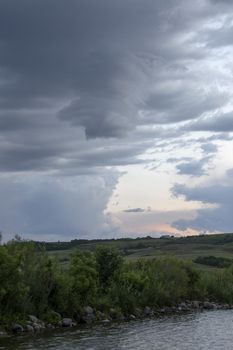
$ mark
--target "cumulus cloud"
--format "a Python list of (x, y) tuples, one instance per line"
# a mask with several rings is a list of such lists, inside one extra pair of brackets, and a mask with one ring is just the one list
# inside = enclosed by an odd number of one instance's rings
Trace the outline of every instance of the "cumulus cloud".
[(0, 229), (3, 233), (5, 239), (9, 239), (15, 234), (23, 234), (24, 238), (47, 239), (55, 240), (66, 239), (70, 239), (73, 237), (98, 237), (102, 235), (108, 236), (116, 234), (118, 229), (112, 222), (110, 217), (104, 213), (110, 196), (117, 183), (117, 174), (109, 172), (109, 174), (101, 177), (93, 176), (80, 176), (71, 180), (65, 179), (31, 176), (24, 179), (18, 180), (14, 176), (9, 178), (2, 178), (0, 182), (0, 197), (5, 199), (0, 201)]
[(205, 143), (201, 145), (201, 148), (203, 152), (209, 154), (213, 154), (217, 152), (218, 150), (218, 148), (216, 144), (210, 143)]
[(178, 174), (183, 175), (198, 176), (198, 177), (203, 175), (206, 174), (206, 170), (205, 167), (212, 158), (212, 157), (207, 156), (209, 157), (205, 157), (199, 160), (192, 160), (187, 162), (183, 162), (175, 166), (178, 172)]
[(172, 226), (178, 229), (183, 230), (190, 228), (200, 231), (219, 232), (232, 232), (233, 220), (231, 210), (232, 204), (233, 192), (232, 169), (231, 169), (226, 172), (226, 177), (221, 179), (223, 183), (219, 183), (210, 185), (200, 185), (195, 187), (191, 187), (184, 185), (175, 184), (172, 190), (174, 196), (183, 196), (186, 201), (196, 201), (208, 205), (212, 205), (211, 207), (207, 207), (197, 210), (196, 218), (191, 220), (185, 219), (181, 219), (173, 222)]

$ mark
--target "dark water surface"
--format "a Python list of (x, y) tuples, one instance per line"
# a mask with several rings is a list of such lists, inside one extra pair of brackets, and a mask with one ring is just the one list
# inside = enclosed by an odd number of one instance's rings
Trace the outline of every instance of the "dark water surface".
[(6, 349), (13, 350), (37, 350), (41, 349), (45, 350), (49, 349), (64, 350), (88, 350), (131, 349), (148, 350), (152, 349), (165, 350), (203, 350), (201, 349), (210, 350), (233, 349), (233, 310), (219, 311), (200, 312), (174, 316), (165, 316), (159, 319), (136, 321), (132, 321), (128, 323), (105, 325), (100, 325), (90, 328), (75, 329), (56, 332), (52, 332), (35, 336), (19, 336), (6, 339), (0, 339), (0, 350)]

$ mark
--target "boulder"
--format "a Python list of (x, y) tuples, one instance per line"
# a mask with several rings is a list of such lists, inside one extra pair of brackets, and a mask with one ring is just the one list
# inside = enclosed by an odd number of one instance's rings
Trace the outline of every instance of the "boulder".
[(145, 317), (148, 317), (153, 316), (153, 311), (150, 307), (146, 306), (144, 309), (143, 313)]
[(189, 311), (190, 309), (189, 304), (188, 304), (185, 302), (181, 302), (178, 306), (178, 310), (181, 311)]
[(199, 309), (200, 307), (200, 302), (198, 301), (193, 301), (192, 303), (192, 307), (195, 309)]
[(24, 329), (26, 332), (34, 332), (34, 329), (32, 325), (27, 324)]
[(91, 323), (95, 321), (96, 319), (96, 318), (95, 314), (87, 314), (82, 317), (82, 321), (85, 323)]
[(95, 311), (92, 307), (88, 306), (86, 306), (85, 308), (84, 306), (83, 312), (84, 310), (84, 314), (82, 318), (82, 322), (86, 323), (90, 323), (96, 320), (96, 315)]
[(13, 333), (18, 334), (18, 333), (22, 333), (24, 331), (22, 326), (20, 324), (14, 323), (16, 324), (13, 324), (11, 329)]
[(203, 303), (203, 308), (206, 309), (210, 310), (213, 309), (217, 309), (217, 305), (214, 303), (212, 303), (208, 301), (207, 301)]
[(55, 326), (50, 323), (49, 322), (46, 326), (47, 329), (55, 329)]
[(109, 311), (109, 314), (112, 319), (117, 319), (117, 310), (113, 308), (112, 307)]
[(34, 323), (31, 324), (34, 329), (38, 330), (45, 329), (45, 325), (44, 322), (40, 321), (42, 322)]
[(129, 315), (129, 320), (136, 320), (136, 316), (132, 314)]
[(138, 308), (137, 307), (134, 311), (134, 314), (137, 318), (141, 317), (143, 312), (142, 313), (142, 309)]
[(62, 325), (60, 326), (65, 328), (66, 327), (72, 327), (73, 326), (73, 322), (71, 318), (64, 318), (62, 319), (60, 324)]
[(117, 310), (118, 309), (111, 308), (109, 311), (109, 315), (112, 320), (118, 320), (122, 318), (122, 314), (121, 311)]
[(85, 306), (83, 310), (85, 314), (94, 314), (95, 312), (96, 311), (92, 308), (93, 307), (87, 306), (86, 307)]
[(41, 327), (39, 324), (34, 323), (33, 326), (34, 331), (36, 332), (40, 332), (42, 328)]
[(28, 316), (29, 320), (33, 323), (37, 323), (41, 321), (37, 318), (37, 317), (33, 315), (30, 315)]
[(101, 311), (97, 311), (96, 314), (97, 320), (102, 320), (106, 319), (106, 315), (102, 312)]

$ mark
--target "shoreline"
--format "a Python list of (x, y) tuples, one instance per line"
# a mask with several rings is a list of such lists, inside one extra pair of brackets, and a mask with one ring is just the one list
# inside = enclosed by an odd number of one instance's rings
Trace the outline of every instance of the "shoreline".
[(101, 312), (90, 306), (86, 306), (83, 310), (83, 314), (74, 319), (66, 317), (62, 318), (58, 313), (54, 312), (61, 319), (57, 323), (51, 324), (39, 319), (35, 316), (31, 315), (28, 316), (28, 320), (23, 324), (16, 323), (12, 324), (11, 328), (5, 329), (0, 327), (0, 339), (14, 336), (27, 335), (41, 335), (45, 332), (49, 332), (59, 330), (67, 330), (72, 328), (76, 328), (84, 326), (104, 325), (111, 324), (115, 322), (125, 322), (155, 318), (171, 315), (194, 312), (221, 310), (228, 310), (233, 309), (233, 305), (220, 303), (209, 301), (199, 301), (196, 300), (192, 301), (184, 301), (172, 306), (156, 307), (152, 307), (146, 306), (144, 309), (136, 308), (133, 313), (124, 315), (115, 309), (111, 309), (106, 313)]

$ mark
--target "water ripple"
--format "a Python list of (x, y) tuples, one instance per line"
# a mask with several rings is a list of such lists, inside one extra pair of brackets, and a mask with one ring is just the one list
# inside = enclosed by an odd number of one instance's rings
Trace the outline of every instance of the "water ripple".
[(100, 325), (90, 328), (75, 329), (56, 332), (33, 337), (29, 336), (17, 337), (5, 339), (0, 339), (0, 350), (54, 350), (121, 350), (125, 349), (130, 350), (188, 350), (205, 350), (209, 349), (214, 350), (233, 350), (233, 311), (229, 310), (225, 311), (219, 310), (220, 311), (189, 313), (191, 314), (165, 317), (159, 319), (138, 321), (128, 323), (114, 324), (103, 326)]

